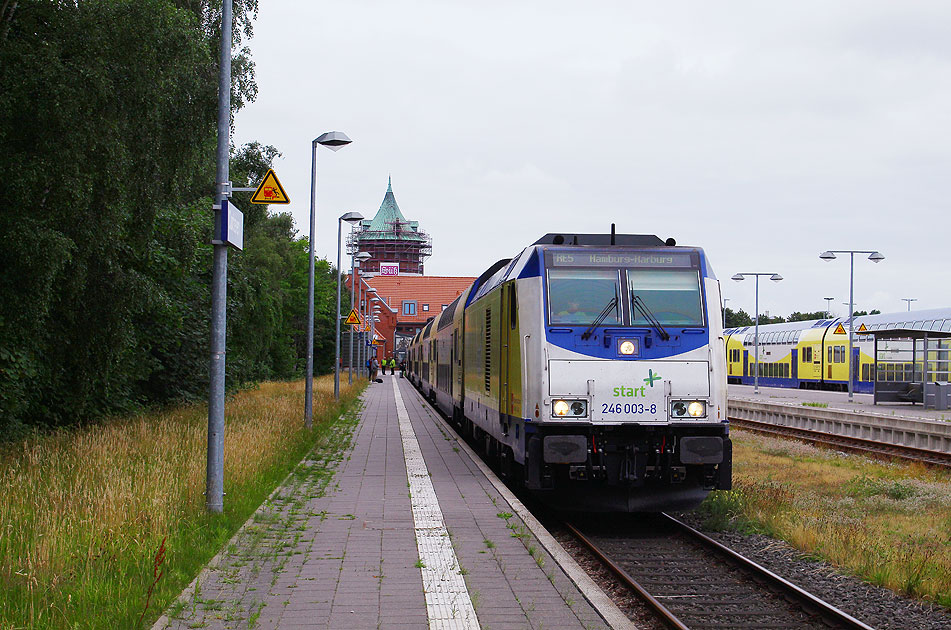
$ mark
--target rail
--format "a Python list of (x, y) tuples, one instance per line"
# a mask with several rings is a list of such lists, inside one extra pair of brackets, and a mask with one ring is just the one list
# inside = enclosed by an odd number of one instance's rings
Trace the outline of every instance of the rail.
[[(719, 627), (748, 628), (777, 627), (777, 618), (782, 627), (814, 627), (813, 620), (818, 617), (827, 627), (851, 630), (873, 630), (869, 626), (781, 577), (668, 515), (660, 515), (660, 525), (670, 528), (670, 534), (658, 535), (656, 529), (647, 537), (641, 535), (619, 536), (612, 539), (618, 554), (602, 548), (596, 536), (587, 535), (570, 523), (565, 524), (575, 537), (626, 586), (655, 611), (668, 626), (682, 630)], [(717, 561), (695, 554), (675, 541), (678, 536), (684, 537), (739, 573), (727, 577), (716, 568)], [(678, 566), (690, 566), (693, 572), (674, 576)], [(657, 569), (661, 566), (668, 567), (669, 575), (658, 578)], [(639, 545), (645, 538), (659, 541), (642, 549)], [(737, 575), (745, 576), (747, 583), (736, 589)], [(785, 606), (792, 606), (799, 611), (790, 613)]]

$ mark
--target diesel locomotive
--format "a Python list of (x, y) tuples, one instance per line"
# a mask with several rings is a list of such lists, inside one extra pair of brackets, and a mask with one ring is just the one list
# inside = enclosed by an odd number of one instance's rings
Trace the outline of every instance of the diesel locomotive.
[(648, 235), (609, 234), (547, 234), (511, 259), (499, 260), (415, 336), (408, 350), (407, 372), (414, 385), (495, 463), (503, 475), (553, 506), (588, 511), (654, 511), (694, 508), (711, 490), (731, 488), (732, 453), (726, 409), (726, 353), (722, 334), (720, 286), (703, 251)]

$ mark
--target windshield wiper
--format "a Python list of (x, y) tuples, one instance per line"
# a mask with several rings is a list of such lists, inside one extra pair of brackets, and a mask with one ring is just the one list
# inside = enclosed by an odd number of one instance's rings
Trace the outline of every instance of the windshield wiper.
[(636, 316), (636, 309), (639, 307), (650, 324), (658, 333), (662, 340), (666, 341), (669, 340), (669, 335), (659, 321), (653, 314), (640, 296), (632, 292), (631, 291), (632, 303)]
[(590, 338), (595, 328), (601, 324), (613, 308), (616, 308), (618, 301), (617, 295), (615, 295), (607, 304), (596, 319), (581, 336), (582, 341)]

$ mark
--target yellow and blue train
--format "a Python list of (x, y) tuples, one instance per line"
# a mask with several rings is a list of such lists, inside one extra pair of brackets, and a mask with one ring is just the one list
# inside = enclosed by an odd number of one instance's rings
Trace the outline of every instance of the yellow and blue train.
[[(874, 368), (875, 362), (872, 335), (860, 333), (891, 329), (951, 332), (951, 308), (938, 309), (859, 316), (854, 318), (853, 353), (849, 358), (849, 318), (837, 318), (763, 325), (759, 326), (759, 366), (754, 359), (756, 353), (755, 326), (725, 329), (728, 382), (736, 384), (753, 384), (758, 370), (760, 386), (847, 391), (850, 369), (853, 379), (853, 392), (872, 393), (875, 379)], [(914, 367), (910, 350), (899, 342), (892, 342), (896, 347), (890, 356), (887, 351), (879, 361), (880, 380), (912, 381), (922, 366)]]
[(726, 412), (726, 361), (722, 332), (719, 284), (702, 250), (644, 235), (547, 234), (513, 258), (497, 262), (415, 336), (408, 350), (407, 374), (414, 384), (498, 466), (503, 475), (553, 505), (593, 511), (654, 511), (694, 507), (714, 488), (731, 488), (732, 449)]

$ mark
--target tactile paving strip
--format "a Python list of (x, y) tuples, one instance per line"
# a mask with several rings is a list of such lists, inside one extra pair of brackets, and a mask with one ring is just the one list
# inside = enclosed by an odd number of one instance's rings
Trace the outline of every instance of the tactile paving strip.
[(418, 552), (422, 564), (421, 571), (429, 621), (431, 630), (476, 630), (480, 628), (470, 597), (445, 525), (432, 482), (399, 390), (397, 380), (393, 379), (398, 418), (408, 477)]

